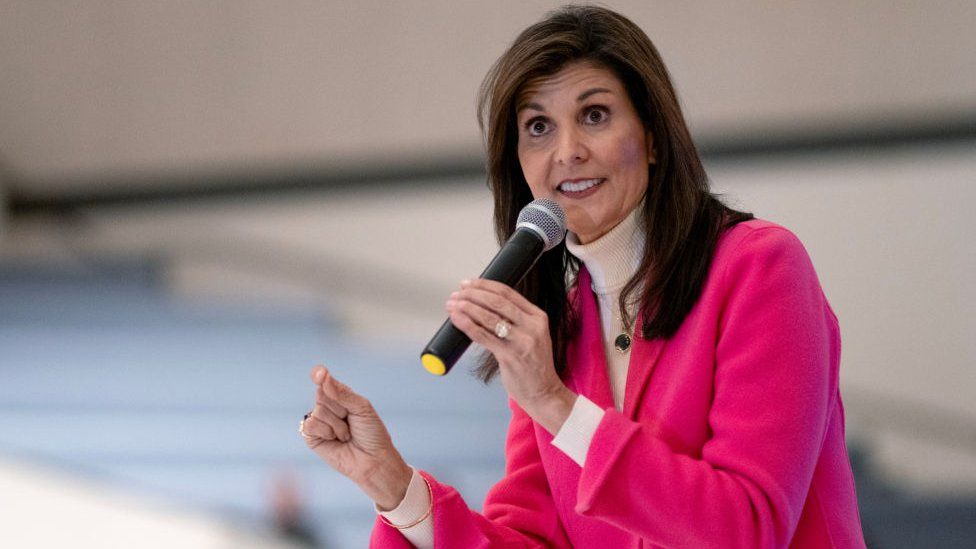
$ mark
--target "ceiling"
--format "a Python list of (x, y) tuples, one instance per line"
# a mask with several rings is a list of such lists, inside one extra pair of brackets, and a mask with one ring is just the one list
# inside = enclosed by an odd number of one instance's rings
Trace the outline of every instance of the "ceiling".
[[(309, 1), (275, 3), (245, 0), (182, 3), (109, 1), (67, 2), (3, 0), (0, 9), (0, 183), (23, 196), (55, 196), (100, 188), (164, 185), (176, 175), (188, 180), (203, 176), (314, 165), (369, 166), (387, 162), (434, 162), (444, 158), (479, 158), (480, 139), (474, 116), (475, 95), (484, 72), (519, 31), (556, 3), (415, 1), (350, 3)], [(731, 137), (774, 129), (781, 131), (831, 130), (887, 120), (914, 120), (976, 113), (976, 3), (961, 0), (923, 3), (880, 0), (789, 3), (704, 1), (608, 2), (641, 25), (656, 42), (673, 74), (692, 128), (698, 136)]]

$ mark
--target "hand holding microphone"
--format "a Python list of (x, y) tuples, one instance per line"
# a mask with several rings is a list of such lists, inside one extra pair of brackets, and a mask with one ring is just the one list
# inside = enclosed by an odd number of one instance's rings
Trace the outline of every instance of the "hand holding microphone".
[[(481, 275), (481, 279), (495, 281), (510, 287), (518, 283), (528, 272), (542, 254), (559, 244), (565, 236), (565, 216), (559, 205), (549, 199), (537, 199), (525, 206), (518, 216), (515, 232), (502, 247)], [(448, 319), (442, 325), (421, 353), (421, 362), (428, 371), (436, 375), (446, 375), (471, 343), (471, 339)], [(511, 327), (505, 319), (501, 318), (489, 327), (494, 337), (505, 340)]]

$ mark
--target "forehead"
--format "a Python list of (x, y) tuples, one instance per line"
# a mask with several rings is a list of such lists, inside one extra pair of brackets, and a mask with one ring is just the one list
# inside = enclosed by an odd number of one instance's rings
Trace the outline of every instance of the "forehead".
[(532, 79), (526, 82), (520, 90), (516, 102), (517, 110), (521, 110), (528, 102), (543, 103), (548, 100), (553, 100), (563, 95), (570, 96), (575, 100), (576, 96), (580, 93), (593, 88), (604, 88), (616, 93), (624, 93), (624, 87), (622, 83), (612, 71), (600, 65), (585, 61), (571, 63), (556, 73), (552, 75)]

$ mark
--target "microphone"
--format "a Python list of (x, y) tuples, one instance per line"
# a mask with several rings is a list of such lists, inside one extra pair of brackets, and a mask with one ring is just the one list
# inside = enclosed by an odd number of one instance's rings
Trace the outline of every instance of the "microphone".
[[(479, 277), (500, 282), (513, 287), (524, 277), (542, 254), (559, 244), (565, 236), (565, 216), (560, 206), (552, 200), (538, 199), (526, 205), (519, 213), (515, 232), (502, 247)], [(421, 362), (425, 369), (435, 375), (446, 375), (471, 343), (470, 338), (456, 327), (447, 319), (421, 353)]]

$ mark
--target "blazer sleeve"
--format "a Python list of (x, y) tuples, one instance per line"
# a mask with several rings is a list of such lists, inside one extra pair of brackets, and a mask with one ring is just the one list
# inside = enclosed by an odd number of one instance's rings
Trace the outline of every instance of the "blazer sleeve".
[(607, 411), (592, 441), (577, 490), (577, 513), (602, 519), (660, 545), (671, 547), (787, 547), (799, 520), (825, 434), (836, 388), (836, 364), (839, 359), (839, 331), (803, 245), (788, 231), (779, 227), (758, 228), (742, 237), (725, 263), (723, 285), (725, 303), (720, 314), (718, 340), (701, 345), (715, 345), (714, 397), (709, 414), (710, 438), (703, 446), (700, 458), (676, 453), (644, 426), (611, 409)]
[[(434, 549), (459, 547), (472, 548), (518, 547), (571, 547), (555, 508), (538, 449), (532, 420), (514, 401), (509, 400), (512, 415), (506, 439), (506, 475), (491, 488), (486, 498), (483, 513), (472, 511), (454, 488), (439, 482), (425, 471), (419, 471), (429, 483), (433, 497)], [(371, 539), (370, 547), (407, 548), (411, 546), (397, 530), (376, 519)]]

